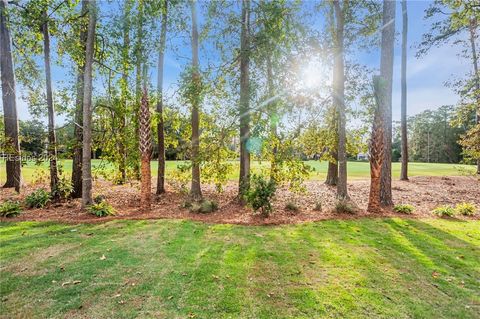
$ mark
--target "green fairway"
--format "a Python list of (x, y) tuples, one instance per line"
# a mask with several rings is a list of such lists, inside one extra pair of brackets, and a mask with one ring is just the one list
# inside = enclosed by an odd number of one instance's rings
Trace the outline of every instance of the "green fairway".
[[(474, 172), (476, 167), (472, 165), (450, 164), (422, 163), (409, 163), (409, 176), (456, 176), (464, 174), (466, 172)], [(48, 163), (45, 162), (38, 166), (33, 162), (28, 162), (23, 168), (23, 174), (25, 182), (30, 182), (37, 179), (40, 176), (48, 177)], [(349, 179), (360, 179), (369, 178), (369, 162), (348, 162), (348, 175)], [(321, 180), (325, 179), (327, 168), (327, 162), (311, 161), (305, 162), (316, 170), (311, 173), (310, 179), (315, 180)], [(102, 168), (113, 170), (114, 166), (102, 160), (93, 160), (92, 162), (94, 173), (99, 171)], [(71, 175), (72, 160), (61, 160), (60, 162), (66, 175)], [(253, 172), (259, 171), (263, 168), (269, 168), (269, 162), (261, 162), (255, 161), (252, 165)], [(167, 161), (167, 166), (166, 171), (167, 177), (176, 168), (180, 161)], [(5, 180), (5, 162), (0, 160), (0, 183)], [(238, 162), (233, 162), (235, 168), (234, 172), (230, 174), (229, 179), (234, 180), (238, 180)], [(394, 178), (398, 178), (400, 173), (400, 163), (393, 163), (393, 174)], [(152, 174), (156, 174), (158, 163), (157, 161), (152, 161)]]
[(394, 218), (323, 222), (271, 227), (254, 227), (204, 224), (188, 221), (119, 221), (90, 225), (73, 225), (29, 222), (0, 224), (1, 292), (0, 317), (5, 318), (387, 318), (479, 318), (480, 292), (480, 240), (480, 221), (408, 220)]

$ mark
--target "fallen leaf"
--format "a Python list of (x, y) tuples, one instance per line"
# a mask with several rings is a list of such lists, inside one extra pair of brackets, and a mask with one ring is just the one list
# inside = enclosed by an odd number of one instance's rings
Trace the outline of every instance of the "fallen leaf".
[(441, 274), (436, 271), (433, 271), (432, 274), (433, 279), (434, 278), (438, 278), (440, 275)]
[(105, 260), (106, 258), (106, 256), (102, 254), (102, 257), (101, 255), (100, 260)]
[(173, 299), (173, 296), (168, 296), (167, 299), (169, 300)]

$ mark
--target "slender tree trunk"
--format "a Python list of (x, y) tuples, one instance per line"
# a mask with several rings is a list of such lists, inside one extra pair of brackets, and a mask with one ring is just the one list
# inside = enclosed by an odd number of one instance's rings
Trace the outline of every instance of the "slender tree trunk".
[[(476, 35), (476, 31), (478, 26), (478, 22), (474, 17), (470, 21), (470, 25), (469, 29), (470, 33), (470, 39), (472, 54), (472, 58), (474, 70), (474, 74), (475, 88), (476, 91), (475, 96), (477, 101), (476, 116), (476, 125), (480, 124), (480, 75), (478, 65), (478, 57), (476, 51), (476, 45), (475, 41)], [(480, 175), (480, 159), (477, 159), (477, 174)]]
[(392, 143), (392, 85), (393, 71), (394, 49), (395, 21), (395, 12), (396, 2), (387, 0), (383, 1), (383, 20), (381, 52), (380, 79), (384, 94), (382, 95), (384, 98), (382, 102), (384, 123), (384, 159), (382, 164), (381, 177), (381, 188), (380, 192), (382, 205), (388, 207), (393, 206), (391, 183), (392, 182), (391, 173)]
[(151, 138), (150, 115), (147, 89), (145, 84), (143, 91), (139, 122), (140, 122), (139, 134), (141, 161), (141, 192), (140, 203), (143, 210), (150, 210), (151, 204), (151, 170), (150, 163), (152, 148)]
[(119, 161), (120, 184), (126, 183), (127, 177), (126, 169), (127, 167), (127, 157), (128, 157), (126, 144), (127, 142), (127, 134), (126, 129), (127, 123), (128, 101), (128, 78), (130, 59), (129, 53), (130, 45), (130, 24), (131, 4), (131, 0), (124, 1), (123, 32), (122, 63), (123, 67), (122, 76), (120, 83), (121, 96), (122, 100), (122, 109), (120, 123), (120, 136), (118, 145), (119, 155), (120, 156)]
[[(83, 105), (84, 83), (85, 64), (83, 60), (78, 66), (76, 87), (77, 91), (76, 102), (74, 133), (73, 161), (72, 166), (72, 188), (73, 188), (71, 196), (74, 198), (82, 198), (82, 154), (83, 134), (82, 130), (83, 122)], [(80, 33), (80, 39), (84, 56), (85, 54), (87, 37), (87, 33), (84, 28)], [(82, 15), (88, 10), (88, 0), (82, 0)]]
[(403, 20), (402, 31), (402, 50), (401, 81), (401, 157), (402, 159), (400, 180), (408, 180), (408, 146), (407, 123), (407, 88), (406, 79), (407, 57), (407, 37), (408, 27), (407, 4), (407, 0), (402, 0), (402, 16)]
[(240, 127), (240, 165), (239, 188), (239, 196), (241, 199), (249, 188), (250, 180), (250, 153), (247, 147), (247, 142), (250, 135), (250, 108), (249, 104), (250, 94), (249, 73), (250, 53), (250, 41), (249, 37), (250, 21), (250, 0), (242, 0), (242, 15), (241, 19), (242, 23), (241, 30), (240, 67), (240, 101), (239, 105)]
[(376, 105), (374, 116), (374, 119), (371, 138), (369, 143), (370, 163), (370, 168), (371, 180), (369, 200), (367, 211), (374, 213), (378, 213), (382, 212), (380, 197), (381, 183), (381, 175), (382, 163), (384, 159), (384, 131), (383, 127), (384, 123), (383, 118), (383, 109), (381, 102), (384, 98), (384, 91), (380, 79), (377, 75), (374, 79), (374, 85)]
[[(135, 96), (136, 100), (135, 115), (135, 126), (136, 136), (139, 136), (139, 114), (141, 106), (142, 90), (142, 67), (145, 56), (143, 56), (143, 30), (144, 0), (138, 0), (138, 10), (137, 33), (136, 38), (137, 41), (135, 51), (136, 49), (136, 64), (135, 87)], [(136, 160), (133, 168), (136, 179), (141, 179), (140, 165)], [(135, 141), (137, 146), (139, 145), (138, 137)]]
[(43, 17), (44, 21), (42, 27), (44, 46), (44, 57), (46, 81), (46, 90), (48, 114), (48, 140), (49, 144), (48, 148), (48, 152), (50, 164), (50, 186), (52, 194), (56, 195), (56, 190), (58, 182), (57, 159), (56, 137), (55, 126), (55, 113), (51, 80), (50, 55), (50, 39), (48, 23), (48, 15), (47, 11), (43, 11)]
[[(199, 106), (200, 100), (199, 96), (192, 96), (192, 113), (191, 120), (192, 134), (191, 138), (192, 146), (192, 178), (190, 194), (191, 198), (195, 200), (200, 200), (202, 197), (201, 189), (200, 172), (199, 135)], [(191, 38), (192, 42), (192, 76), (193, 84), (197, 91), (196, 93), (199, 94), (200, 84), (199, 64), (198, 57), (198, 36), (197, 21), (196, 2), (195, 0), (191, 0), (192, 30), (192, 34)]]
[(14, 68), (11, 47), (11, 40), (10, 31), (7, 24), (7, 17), (6, 12), (8, 3), (7, 0), (0, 0), (0, 65), (2, 92), (2, 97), (4, 116), (4, 120), (6, 144), (5, 147), (7, 155), (6, 166), (6, 173), (7, 179), (3, 187), (14, 187), (17, 192), (20, 192), (22, 182), (21, 177), (21, 157), (19, 139), (19, 129), (16, 102), (15, 81)]
[(274, 144), (272, 150), (272, 155), (270, 163), (270, 178), (276, 182), (278, 178), (278, 170), (277, 147), (278, 139), (277, 132), (276, 109), (276, 102), (274, 101), (275, 95), (274, 83), (273, 78), (273, 70), (271, 58), (270, 54), (267, 54), (266, 60), (267, 70), (267, 81), (268, 97), (269, 101), (268, 105), (268, 109), (270, 120), (270, 131), (271, 139)]
[(83, 131), (82, 174), (83, 183), (82, 184), (82, 208), (85, 208), (92, 203), (92, 179), (91, 172), (92, 126), (92, 90), (93, 64), (95, 37), (96, 19), (96, 5), (95, 0), (89, 0), (89, 17), (87, 33), (85, 64), (84, 86), (83, 109)]
[(165, 192), (165, 144), (164, 129), (163, 106), (163, 82), (164, 64), (164, 60), (166, 41), (167, 26), (168, 0), (164, 0), (162, 10), (161, 29), (159, 50), (158, 63), (158, 72), (157, 87), (158, 99), (156, 109), (157, 107), (158, 119), (157, 129), (158, 139), (158, 161), (157, 184), (157, 194), (161, 194)]
[(344, 96), (345, 85), (344, 54), (344, 11), (348, 5), (348, 1), (345, 0), (343, 4), (344, 8), (342, 9), (339, 2), (335, 0), (334, 5), (336, 21), (336, 26), (334, 68), (334, 75), (333, 98), (338, 114), (338, 170), (337, 197), (340, 199), (348, 199), (347, 180), (346, 142), (346, 120)]

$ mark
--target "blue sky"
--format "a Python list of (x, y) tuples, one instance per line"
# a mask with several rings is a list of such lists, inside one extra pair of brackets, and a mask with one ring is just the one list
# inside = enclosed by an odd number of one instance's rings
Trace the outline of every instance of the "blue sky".
[[(434, 109), (447, 104), (455, 104), (459, 98), (449, 89), (444, 86), (445, 81), (460, 77), (470, 71), (471, 65), (470, 61), (457, 56), (461, 49), (449, 46), (432, 49), (427, 55), (420, 59), (415, 58), (416, 50), (415, 46), (420, 40), (423, 33), (428, 31), (430, 21), (423, 21), (424, 10), (430, 5), (431, 1), (408, 1), (409, 29), (409, 39), (407, 75), (408, 79), (408, 114), (413, 115), (428, 109)], [(401, 45), (399, 33), (402, 27), (400, 2), (397, 2), (397, 10), (396, 29), (398, 34), (395, 45), (394, 74), (393, 101), (393, 119), (398, 120), (400, 116), (400, 53)], [(165, 61), (165, 75), (164, 80), (166, 88), (172, 88), (177, 80), (179, 75), (188, 59), (180, 57), (175, 53), (167, 49)], [(52, 65), (54, 86), (61, 86), (60, 82), (72, 80), (65, 69), (56, 65)], [(371, 67), (378, 68), (380, 49), (361, 55), (359, 62), (363, 63)], [(28, 112), (27, 104), (20, 99), (21, 94), (17, 93), (18, 99), (18, 106), (20, 119), (24, 120), (32, 118)], [(185, 34), (184, 39), (176, 41), (182, 56), (185, 55), (189, 57), (189, 45), (185, 40)], [(149, 72), (153, 83), (156, 84), (156, 71), (152, 68)], [(58, 125), (64, 122), (64, 116), (59, 116), (57, 121)], [(102, 10), (107, 11), (108, 5), (101, 2)], [(209, 52), (201, 52), (201, 56), (205, 57)], [(156, 54), (150, 58), (154, 59), (153, 63), (156, 64)], [(170, 37), (175, 35), (169, 33)]]

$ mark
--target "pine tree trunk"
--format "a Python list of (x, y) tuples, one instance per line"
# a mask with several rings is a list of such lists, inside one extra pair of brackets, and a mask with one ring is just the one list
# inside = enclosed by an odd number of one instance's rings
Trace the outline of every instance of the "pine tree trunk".
[(130, 27), (131, 0), (124, 1), (123, 25), (122, 64), (123, 65), (122, 76), (120, 84), (121, 95), (122, 101), (121, 101), (123, 109), (121, 113), (120, 126), (119, 130), (121, 134), (118, 145), (119, 157), (120, 155), (119, 162), (120, 184), (125, 184), (127, 180), (127, 157), (128, 157), (126, 144), (127, 142), (127, 134), (126, 130), (128, 106), (128, 78), (130, 59), (129, 53), (130, 45), (130, 35), (129, 37)]
[(274, 144), (272, 150), (272, 155), (270, 163), (270, 177), (273, 181), (277, 182), (278, 177), (278, 173), (279, 167), (278, 168), (277, 149), (278, 138), (277, 133), (276, 108), (276, 104), (274, 100), (275, 96), (275, 91), (274, 86), (272, 65), (271, 56), (268, 54), (266, 58), (267, 72), (267, 76), (268, 98), (269, 102), (268, 105), (268, 109), (270, 120), (270, 131), (271, 139)]
[[(192, 113), (191, 120), (192, 134), (191, 138), (192, 148), (192, 176), (190, 196), (193, 200), (201, 200), (202, 196), (201, 190), (200, 171), (199, 137), (199, 104), (200, 100), (198, 96), (194, 96), (192, 99)], [(192, 78), (194, 87), (198, 90), (200, 87), (200, 80), (198, 54), (198, 36), (197, 23), (196, 2), (195, 0), (191, 0), (192, 28)]]
[(150, 120), (150, 115), (148, 97), (146, 86), (144, 87), (141, 104), (139, 122), (139, 141), (141, 160), (141, 192), (140, 203), (143, 210), (150, 210), (151, 206), (151, 169), (150, 164), (152, 148)]
[[(73, 150), (72, 175), (72, 198), (82, 198), (82, 156), (83, 134), (82, 130), (83, 122), (83, 106), (84, 84), (85, 62), (78, 65), (77, 81), (76, 85), (77, 93), (75, 107), (74, 143)], [(84, 28), (80, 33), (80, 39), (82, 46), (82, 51), (85, 55), (87, 37), (87, 33)], [(88, 0), (82, 0), (82, 15), (88, 10)]]
[[(474, 74), (475, 88), (476, 92), (475, 95), (477, 103), (476, 114), (476, 125), (480, 124), (480, 75), (478, 65), (478, 57), (476, 51), (476, 45), (475, 41), (476, 37), (476, 31), (478, 27), (478, 22), (474, 17), (470, 21), (470, 25), (469, 29), (470, 33), (470, 39), (472, 54), (472, 59), (474, 70)], [(477, 159), (477, 175), (480, 175), (480, 159)]]
[(380, 190), (382, 206), (389, 207), (393, 206), (391, 183), (392, 182), (391, 173), (392, 145), (392, 85), (393, 71), (394, 49), (395, 23), (395, 10), (396, 4), (394, 1), (384, 0), (383, 5), (383, 21), (381, 49), (380, 81), (385, 90), (383, 95), (383, 100), (381, 104), (383, 108), (384, 128), (384, 159), (382, 164), (381, 177), (381, 188)]
[(369, 201), (367, 211), (374, 213), (378, 213), (382, 212), (380, 197), (381, 181), (381, 174), (382, 164), (384, 157), (384, 146), (383, 111), (381, 103), (384, 93), (380, 78), (377, 75), (374, 79), (374, 86), (376, 101), (376, 106), (374, 115), (374, 119), (371, 138), (369, 143), (370, 163), (370, 169), (371, 179)]
[[(330, 162), (329, 160), (328, 164), (328, 168), (327, 175), (325, 182), (326, 185), (332, 186), (336, 186), (338, 182), (338, 166), (336, 162)], [(335, 152), (336, 153), (332, 155), (335, 159), (336, 161), (337, 157), (337, 153)]]
[(239, 197), (242, 198), (249, 189), (250, 179), (250, 153), (247, 147), (247, 142), (250, 136), (250, 105), (249, 107), (250, 91), (249, 77), (250, 49), (249, 31), (250, 25), (250, 0), (242, 0), (242, 17), (240, 59), (240, 101), (239, 106), (240, 128), (240, 165), (239, 188)]
[(347, 180), (346, 142), (346, 120), (344, 96), (345, 85), (344, 54), (344, 12), (345, 8), (348, 4), (348, 2), (344, 2), (344, 9), (340, 8), (340, 3), (335, 0), (334, 5), (336, 21), (336, 26), (334, 68), (334, 77), (333, 98), (338, 114), (338, 170), (337, 197), (340, 199), (348, 199)]
[(407, 56), (407, 38), (408, 26), (407, 5), (406, 0), (402, 0), (402, 15), (403, 19), (402, 34), (402, 54), (401, 77), (401, 160), (402, 158), (400, 180), (408, 180), (408, 145), (407, 122), (407, 89), (406, 78)]
[(7, 154), (6, 167), (6, 175), (7, 179), (3, 187), (7, 188), (14, 187), (17, 192), (20, 192), (22, 182), (21, 177), (21, 157), (19, 139), (19, 128), (16, 102), (15, 79), (13, 61), (11, 47), (11, 40), (10, 31), (7, 24), (7, 18), (6, 14), (7, 6), (7, 0), (0, 0), (0, 65), (3, 109), (4, 115), (4, 125), (6, 142), (5, 149)]
[[(143, 29), (144, 7), (144, 0), (138, 0), (138, 15), (136, 41), (137, 41), (135, 49), (136, 51), (136, 58), (135, 91), (136, 104), (135, 116), (135, 126), (136, 136), (139, 136), (139, 114), (141, 106), (142, 90), (142, 65), (144, 61), (145, 57), (143, 54), (144, 49), (142, 44), (144, 35)], [(141, 178), (140, 166), (138, 162), (139, 161), (135, 161), (133, 169), (135, 177), (137, 180)], [(139, 145), (139, 141), (137, 139), (135, 144)]]
[(168, 0), (164, 0), (163, 3), (161, 25), (161, 30), (159, 51), (158, 64), (158, 77), (157, 82), (158, 100), (157, 104), (158, 122), (157, 126), (158, 142), (158, 161), (157, 184), (157, 194), (161, 194), (165, 192), (165, 144), (164, 129), (163, 106), (163, 82), (164, 64), (164, 60), (166, 41), (167, 26)]
[(92, 204), (92, 185), (91, 166), (92, 122), (92, 91), (93, 63), (95, 38), (96, 16), (96, 5), (95, 0), (89, 0), (89, 16), (86, 47), (85, 65), (84, 86), (83, 109), (83, 141), (82, 164), (82, 208), (86, 208), (87, 206)]
[(53, 101), (53, 95), (51, 79), (50, 46), (50, 39), (48, 21), (48, 12), (44, 10), (43, 15), (44, 22), (42, 26), (44, 46), (44, 57), (46, 81), (46, 91), (48, 114), (48, 152), (50, 164), (50, 188), (54, 197), (56, 197), (56, 190), (58, 182), (57, 159), (56, 134), (55, 129), (55, 111)]

